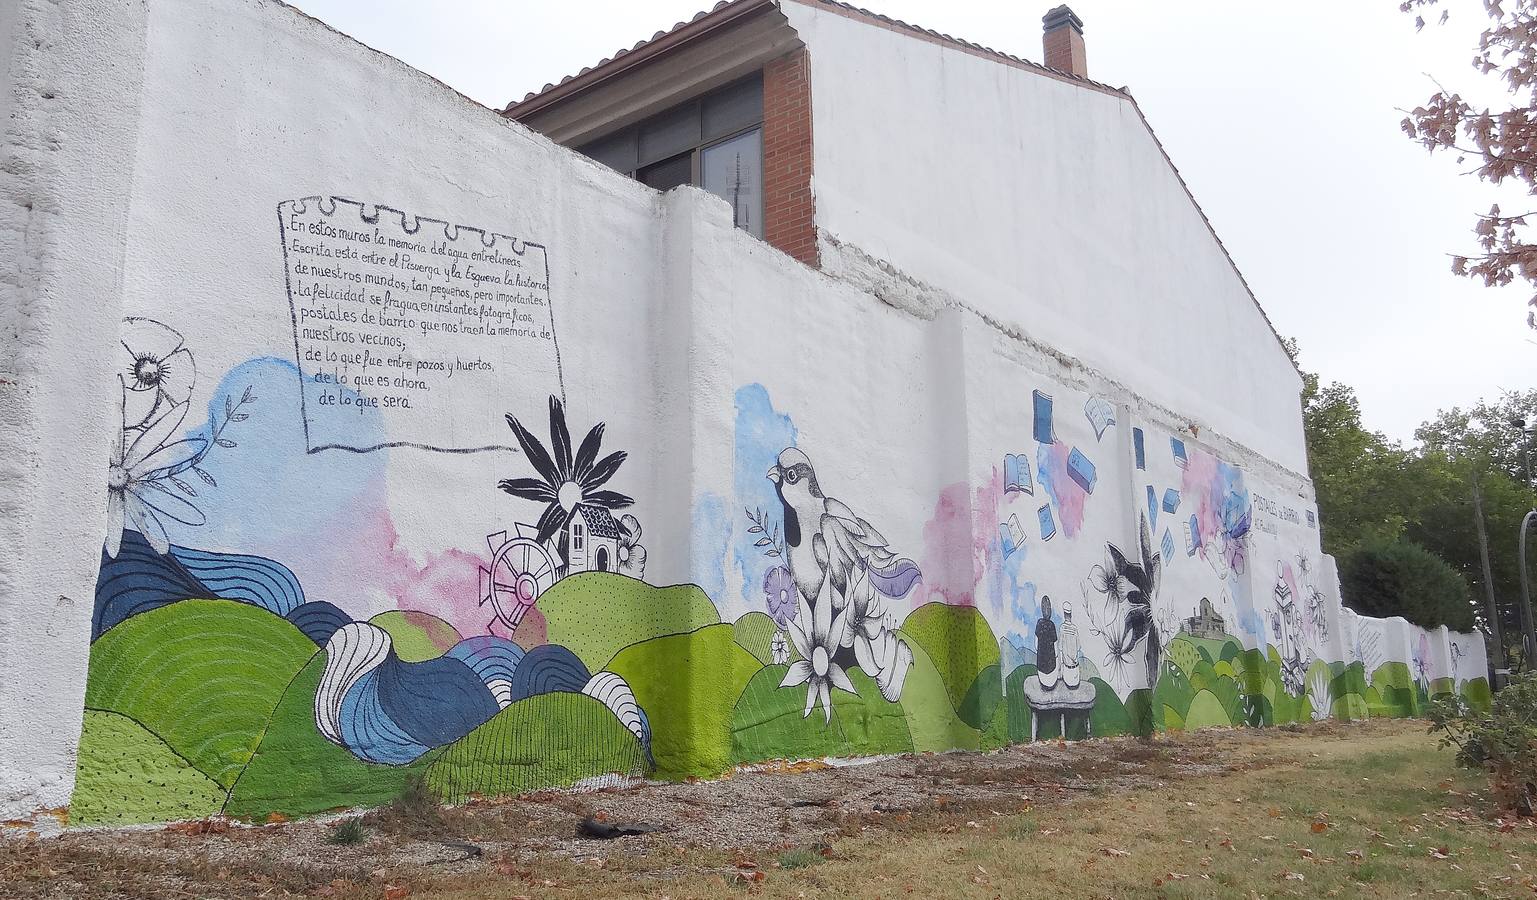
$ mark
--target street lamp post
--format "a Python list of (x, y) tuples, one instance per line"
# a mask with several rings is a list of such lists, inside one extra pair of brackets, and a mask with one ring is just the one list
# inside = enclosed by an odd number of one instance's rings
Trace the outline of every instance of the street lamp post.
[[(1523, 652), (1524, 667), (1531, 672), (1537, 660), (1537, 619), (1532, 610), (1527, 559), (1527, 536), (1529, 527), (1537, 518), (1537, 506), (1523, 516), (1518, 537), (1518, 564), (1522, 596), (1521, 615), (1524, 633)], [(1524, 456), (1527, 478), (1527, 489), (1531, 489), (1533, 484), (1531, 462), (1531, 438), (1536, 428), (1528, 429), (1525, 419), (1515, 419), (1511, 423), (1520, 430), (1525, 438)]]

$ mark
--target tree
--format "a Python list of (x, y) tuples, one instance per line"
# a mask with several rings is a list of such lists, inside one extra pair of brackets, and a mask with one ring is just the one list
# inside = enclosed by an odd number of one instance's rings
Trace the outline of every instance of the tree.
[[(1511, 420), (1537, 416), (1537, 390), (1507, 393), (1498, 400), (1439, 412), (1416, 431), (1417, 447), (1406, 448), (1363, 426), (1359, 401), (1350, 387), (1336, 382), (1323, 387), (1317, 375), (1303, 371), (1303, 414), (1310, 469), (1318, 505), (1323, 549), (1344, 563), (1363, 546), (1405, 539), (1441, 558), (1471, 587), (1476, 610), (1485, 611), (1487, 593), (1474, 514), (1473, 485), (1478, 482), (1489, 546), (1493, 592), (1506, 644), (1519, 644), (1519, 571), (1516, 547), (1520, 519), (1532, 505), (1536, 486), (1526, 480), (1524, 436)], [(1297, 361), (1297, 344), (1287, 341), (1288, 350)], [(1533, 581), (1537, 584), (1537, 559), (1533, 559)]]
[[(1508, 90), (1509, 98), (1501, 109), (1470, 102), (1458, 93), (1441, 89), (1402, 119), (1403, 132), (1433, 153), (1446, 150), (1457, 155), (1458, 163), (1472, 162), (1470, 171), (1496, 186), (1511, 181), (1537, 196), (1537, 0), (1481, 0), (1490, 22), (1483, 32), (1471, 64), (1484, 75), (1496, 74)], [(1532, 212), (1506, 213), (1496, 203), (1488, 213), (1477, 217), (1474, 231), (1480, 253), (1453, 257), (1452, 270), (1459, 275), (1482, 279), (1487, 286), (1507, 286), (1518, 277), (1537, 288), (1537, 247), (1529, 238)], [(1416, 27), (1424, 28), (1423, 12), (1439, 5), (1442, 0), (1401, 0), (1400, 10), (1416, 13)], [(1529, 298), (1528, 325), (1537, 330), (1537, 297)], [(1443, 8), (1440, 19), (1444, 23), (1448, 14)]]
[(1444, 625), (1456, 631), (1470, 632), (1475, 626), (1468, 585), (1458, 572), (1435, 554), (1409, 541), (1390, 541), (1378, 539), (1365, 544), (1345, 559), (1341, 571), (1341, 587), (1345, 604), (1360, 614), (1381, 617), (1399, 615), (1424, 628), (1431, 629)]
[[(1311, 478), (1314, 482), (1324, 551), (1342, 559), (1370, 538), (1396, 538), (1404, 528), (1403, 472), (1410, 455), (1380, 433), (1367, 430), (1362, 423), (1360, 404), (1352, 388), (1337, 381), (1322, 387), (1318, 375), (1303, 371), (1304, 389), (1302, 395), (1305, 436)], [(1284, 342), (1295, 363), (1298, 351), (1295, 341)]]

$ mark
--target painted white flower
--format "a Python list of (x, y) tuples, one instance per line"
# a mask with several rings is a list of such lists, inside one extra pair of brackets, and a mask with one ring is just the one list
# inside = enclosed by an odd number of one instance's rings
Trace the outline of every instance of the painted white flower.
[(1326, 669), (1320, 668), (1309, 680), (1307, 693), (1312, 711), (1312, 717), (1316, 721), (1328, 718), (1331, 710), (1332, 700), (1329, 673)]
[(896, 615), (889, 607), (894, 601), (873, 589), (865, 569), (861, 569), (846, 593), (848, 624), (842, 643), (844, 647), (852, 647), (861, 670), (876, 680), (885, 698), (893, 702), (899, 699), (906, 674), (912, 663), (911, 649), (890, 632), (896, 627)]
[(783, 631), (777, 631), (774, 635), (771, 642), (771, 657), (775, 665), (788, 664), (790, 654), (788, 641)]
[(832, 658), (844, 641), (847, 625), (847, 609), (834, 617), (831, 579), (827, 579), (813, 611), (802, 596), (797, 619), (788, 624), (790, 638), (801, 658), (792, 664), (780, 684), (780, 688), (807, 684), (807, 698), (802, 718), (808, 717), (819, 701), (823, 707), (826, 722), (830, 723), (831, 711), (830, 687), (836, 687), (848, 693), (856, 693), (848, 675)]
[(618, 521), (620, 535), (618, 549), (618, 572), (638, 579), (643, 576), (647, 555), (645, 547), (640, 543), (642, 531), (638, 518), (630, 514), (624, 514)]
[(124, 428), (143, 429), (172, 406), (187, 403), (194, 387), (196, 372), (192, 354), (184, 345), (184, 339), (180, 333), (154, 320), (138, 317), (126, 317), (120, 325), (120, 343), (126, 353), (126, 373), (122, 376), (125, 388)]
[[(163, 554), (168, 552), (170, 544), (161, 516), (194, 527), (205, 522), (203, 512), (172, 490), (171, 471), (195, 457), (204, 449), (205, 441), (200, 438), (172, 440), (180, 431), (188, 409), (188, 403), (164, 405), (159, 415), (138, 428), (125, 426), (118, 434), (111, 449), (107, 478), (109, 504), (105, 548), (109, 557), (117, 557), (123, 530), (130, 527), (139, 532), (156, 551)], [(129, 387), (124, 383), (119, 413), (127, 416)]]

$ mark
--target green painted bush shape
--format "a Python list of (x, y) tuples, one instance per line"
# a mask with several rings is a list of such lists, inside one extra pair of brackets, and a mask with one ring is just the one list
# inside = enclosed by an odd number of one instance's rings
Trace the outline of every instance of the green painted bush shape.
[(79, 743), (76, 779), (69, 812), (71, 826), (114, 826), (204, 818), (218, 812), (225, 802), (226, 790), (174, 752), (169, 746), (138, 723), (118, 713), (86, 709)]
[(1249, 649), (1241, 652), (1231, 660), (1238, 677), (1241, 692), (1250, 695), (1263, 695), (1268, 671), (1268, 664), (1264, 654), (1259, 649)]
[(1195, 667), (1189, 677), (1192, 690), (1197, 691), (1210, 689), (1218, 678), (1213, 664), (1203, 658)]
[(629, 684), (651, 725), (656, 777), (667, 779), (716, 776), (732, 764), (731, 729), (735, 704), (762, 664), (737, 642), (731, 625), (715, 624), (684, 634), (659, 637), (626, 647), (615, 655), (607, 669), (621, 676)]
[(778, 758), (795, 759), (911, 752), (912, 744), (901, 705), (885, 701), (872, 679), (857, 669), (848, 673), (858, 693), (852, 694), (836, 689), (831, 692), (834, 710), (830, 723), (819, 705), (809, 716), (803, 716), (807, 691), (804, 685), (779, 688), (788, 666), (767, 666), (754, 675), (735, 705), (732, 722), (732, 757), (734, 764)]
[[(753, 611), (742, 616), (732, 623), (735, 641), (764, 665), (772, 665), (772, 639), (778, 628), (770, 616), (760, 611)], [(786, 635), (786, 645), (794, 656), (793, 644)]]
[(461, 640), (461, 636), (451, 624), (438, 617), (426, 612), (410, 610), (395, 610), (378, 614), (367, 621), (390, 634), (393, 650), (402, 662), (420, 662), (440, 657)]
[(1475, 710), (1488, 711), (1492, 705), (1492, 696), (1487, 679), (1483, 677), (1479, 677), (1470, 680), (1463, 685), (1461, 695), (1464, 701)]
[(1125, 704), (1121, 701), (1113, 687), (1098, 677), (1089, 680), (1096, 687), (1095, 704), (1090, 718), (1093, 736), (1100, 737), (1129, 734), (1135, 732), (1135, 724)]
[(997, 640), (982, 614), (974, 607), (931, 602), (912, 612), (903, 623), (901, 630), (912, 642), (923, 649), (940, 675), (949, 697), (951, 709), (959, 709), (971, 686), (983, 669), (998, 664), (1000, 657)]
[(272, 713), (269, 724), (252, 759), (235, 783), (225, 812), (235, 817), (262, 820), (272, 813), (303, 815), (359, 806), (380, 806), (401, 794), (409, 775), (422, 773), (440, 751), (434, 749), (408, 765), (396, 766), (364, 762), (342, 747), (330, 742), (318, 731), (314, 719), (315, 696), (326, 662), (324, 652), (316, 654), (291, 682)]
[(835, 705), (835, 712), (849, 746), (846, 755), (866, 755), (908, 753), (914, 751), (906, 713), (900, 702), (886, 701), (875, 680), (856, 668), (848, 672), (861, 702), (854, 704)]
[(984, 730), (990, 725), (993, 715), (1003, 696), (1003, 683), (999, 666), (995, 664), (982, 670), (975, 679), (957, 711), (960, 719), (968, 725), (979, 730)]
[[(1131, 691), (1124, 702), (1124, 708), (1130, 724), (1131, 733), (1142, 735), (1151, 735), (1158, 727), (1154, 708), (1152, 702), (1152, 690), (1145, 688), (1139, 688)], [(1096, 734), (1098, 729), (1096, 724)]]
[(1033, 714), (1024, 696), (1023, 683), (1029, 677), (1036, 674), (1036, 668), (1032, 663), (1018, 666), (1005, 681), (1005, 694), (1003, 706), (1007, 717), (1007, 735), (1011, 743), (1028, 742), (1031, 736), (1031, 718)]
[(686, 634), (720, 622), (718, 610), (701, 589), (691, 584), (657, 588), (636, 579), (614, 573), (586, 572), (563, 578), (540, 596), (536, 605), (545, 618), (548, 642), (564, 645), (575, 653), (592, 672), (602, 670), (623, 648), (663, 636)]
[(1179, 668), (1187, 677), (1193, 674), (1197, 665), (1204, 660), (1199, 649), (1190, 637), (1182, 635), (1170, 641), (1167, 651), (1167, 659)]
[(1009, 744), (1008, 709), (1005, 703), (1000, 702), (995, 706), (993, 715), (988, 724), (988, 728), (983, 731), (980, 740), (980, 749), (986, 751), (1000, 749)]
[(1221, 705), (1230, 724), (1242, 724), (1245, 720), (1241, 693), (1238, 681), (1234, 678), (1219, 676), (1213, 680), (1208, 690), (1215, 696)]
[[(905, 681), (901, 700), (915, 752), (941, 752), (952, 749), (980, 749), (980, 732), (961, 720), (955, 711), (944, 679), (922, 644), (906, 633), (905, 626), (896, 633), (908, 641), (913, 653), (914, 661)], [(989, 642), (991, 648), (996, 662), (997, 648)]]
[(1348, 693), (1341, 695), (1337, 695), (1331, 707), (1331, 715), (1335, 718), (1343, 721), (1362, 720), (1369, 718), (1371, 713), (1366, 701), (1360, 694), (1352, 693)]
[(1364, 665), (1359, 662), (1352, 662), (1336, 674), (1331, 683), (1331, 694), (1336, 698), (1351, 694), (1365, 695), (1368, 686), (1364, 671)]
[(1382, 692), (1384, 686), (1408, 689), (1412, 689), (1414, 681), (1408, 665), (1403, 662), (1391, 661), (1381, 665), (1372, 674), (1370, 682)]
[(537, 695), (512, 704), (444, 750), (426, 769), (426, 784), (433, 794), (445, 802), (460, 802), (473, 796), (509, 796), (546, 788), (569, 787), (587, 779), (605, 775), (639, 776), (645, 773), (645, 753), (639, 741), (602, 702), (580, 693), (558, 692)]
[(85, 706), (120, 713), (137, 721), (226, 790), (252, 756), (271, 715), (290, 680), (317, 651), (314, 643), (287, 621), (256, 606), (229, 600), (186, 600), (131, 617), (98, 638), (91, 648)]
[(1180, 668), (1167, 664), (1162, 667), (1160, 676), (1153, 690), (1152, 702), (1154, 709), (1172, 709), (1182, 724), (1195, 693), (1189, 680)]
[(1201, 690), (1194, 695), (1187, 713), (1184, 717), (1185, 730), (1190, 731), (1210, 727), (1228, 727), (1233, 723), (1220, 699), (1211, 690)]

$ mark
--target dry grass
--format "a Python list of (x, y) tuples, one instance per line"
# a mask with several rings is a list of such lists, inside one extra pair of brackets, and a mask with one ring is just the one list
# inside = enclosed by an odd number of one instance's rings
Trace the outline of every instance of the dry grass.
[[(0, 843), (0, 897), (322, 896), (343, 898), (426, 897), (477, 900), (523, 896), (596, 897), (839, 896), (1055, 897), (1410, 896), (1417, 893), (1501, 897), (1532, 897), (1537, 869), (1537, 828), (1484, 817), (1484, 785), (1455, 769), (1418, 722), (1378, 722), (1365, 725), (1328, 724), (1303, 731), (1216, 731), (1149, 742), (1111, 742), (1090, 753), (1087, 745), (921, 758), (889, 778), (923, 789), (899, 809), (844, 801), (794, 810), (764, 805), (759, 839), (749, 847), (689, 846), (673, 837), (561, 844), (561, 852), (533, 851), (515, 842), (455, 868), (391, 858), (388, 829), (370, 837), (368, 857), (338, 858), (330, 868), (285, 864), (299, 827), (201, 836), (203, 853), (131, 853), (54, 841)], [(735, 778), (688, 796), (707, 815), (741, 799)], [(449, 810), (442, 821), (462, 830), (502, 834), (496, 818)], [(220, 841), (241, 843), (238, 863), (211, 861)], [(574, 816), (602, 798), (566, 798), (560, 814)], [(785, 793), (808, 775), (782, 776)], [(176, 852), (183, 835), (165, 837)]]

